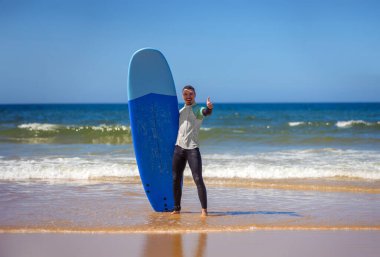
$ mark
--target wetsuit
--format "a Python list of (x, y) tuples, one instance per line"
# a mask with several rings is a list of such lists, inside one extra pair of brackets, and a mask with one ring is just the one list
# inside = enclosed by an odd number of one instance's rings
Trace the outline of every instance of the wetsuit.
[(186, 105), (180, 110), (179, 129), (175, 148), (173, 158), (173, 181), (174, 203), (174, 209), (179, 212), (181, 209), (182, 183), (184, 171), (187, 161), (191, 170), (194, 181), (197, 187), (198, 195), (203, 209), (207, 209), (207, 194), (202, 175), (202, 164), (201, 155), (199, 149), (198, 139), (200, 127), (202, 123), (204, 116), (209, 116), (212, 112), (212, 110), (204, 107), (200, 107), (195, 103), (191, 105)]

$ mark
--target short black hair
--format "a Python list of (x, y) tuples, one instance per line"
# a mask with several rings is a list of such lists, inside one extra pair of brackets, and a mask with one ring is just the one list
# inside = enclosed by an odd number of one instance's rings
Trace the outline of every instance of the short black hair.
[(186, 89), (191, 90), (195, 93), (196, 93), (195, 88), (194, 87), (190, 85), (187, 85), (183, 87), (182, 92)]

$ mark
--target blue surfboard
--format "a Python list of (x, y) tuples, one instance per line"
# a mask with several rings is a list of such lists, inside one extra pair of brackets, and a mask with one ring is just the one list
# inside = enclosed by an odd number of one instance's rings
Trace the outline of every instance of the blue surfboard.
[(172, 181), (172, 160), (176, 138), (178, 131), (179, 121), (178, 102), (173, 78), (168, 64), (164, 56), (160, 51), (153, 49), (146, 48), (140, 50), (133, 54), (129, 67), (128, 88), (128, 102), (132, 139), (138, 167), (143, 187), (153, 209), (158, 212), (172, 211), (174, 208), (174, 201)]

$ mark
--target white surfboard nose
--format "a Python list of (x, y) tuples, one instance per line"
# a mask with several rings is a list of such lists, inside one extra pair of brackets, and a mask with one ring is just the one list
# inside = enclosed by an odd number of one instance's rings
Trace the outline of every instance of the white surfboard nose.
[[(161, 94), (165, 95), (176, 96), (174, 81), (168, 64), (165, 58), (161, 52), (155, 49), (149, 48), (144, 48), (135, 52), (131, 60), (129, 67), (128, 96), (128, 100), (132, 100), (151, 93)], [(129, 85), (139, 85), (137, 86), (131, 86)]]

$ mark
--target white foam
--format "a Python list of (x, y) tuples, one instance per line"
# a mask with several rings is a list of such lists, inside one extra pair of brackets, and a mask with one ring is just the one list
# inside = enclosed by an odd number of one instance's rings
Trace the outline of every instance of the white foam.
[(355, 125), (371, 125), (371, 123), (363, 121), (364, 120), (351, 120), (349, 121), (338, 121), (336, 124), (337, 127), (342, 128), (349, 128)]
[(209, 155), (203, 156), (204, 164), (204, 176), (209, 177), (232, 178), (269, 179), (304, 178), (347, 177), (378, 180), (380, 177), (380, 156), (378, 152), (365, 152), (350, 150), (326, 149), (312, 149), (310, 150), (297, 150), (283, 151), (264, 153), (258, 153), (254, 155), (243, 155), (239, 156), (233, 155)]
[(289, 122), (288, 125), (292, 127), (297, 126), (303, 125), (306, 123), (304, 122)]
[(93, 130), (105, 132), (118, 131), (129, 131), (130, 127), (129, 126), (121, 125), (109, 125), (103, 124), (95, 126), (79, 126), (69, 125), (65, 126), (56, 124), (40, 123), (28, 123), (26, 124), (22, 124), (18, 126), (18, 128), (23, 129), (27, 129), (33, 131), (55, 131), (59, 129), (65, 129), (78, 131), (85, 130)]
[(110, 125), (100, 124), (102, 125), (95, 126), (91, 126), (79, 127), (82, 128), (95, 130), (106, 131), (108, 132), (116, 130), (117, 131), (126, 131), (130, 130), (130, 128), (129, 126), (119, 125)]
[[(267, 152), (261, 152), (253, 154), (203, 154), (203, 173), (204, 177), (233, 178), (264, 179), (309, 178), (341, 177), (356, 178), (380, 180), (380, 155), (378, 151), (361, 151), (326, 148), (324, 149), (294, 150)], [(17, 180), (38, 179), (57, 180), (61, 179), (78, 180), (87, 180), (107, 178), (118, 178), (138, 176), (138, 171), (134, 156), (117, 157), (113, 156), (90, 156), (88, 157), (69, 157), (61, 158), (57, 157), (41, 158), (33, 157), (12, 159), (4, 157), (0, 159), (0, 180)], [(188, 168), (184, 175), (191, 176)]]
[[(361, 120), (350, 120), (348, 121), (338, 121), (334, 124), (338, 127), (341, 128), (349, 128), (356, 125), (364, 125), (369, 126), (374, 125), (378, 124), (379, 126), (380, 122), (375, 123), (368, 122)], [(288, 122), (288, 124), (290, 127), (294, 127), (298, 126), (307, 125), (311, 126), (314, 125), (320, 126), (320, 124), (311, 122), (308, 122), (296, 121), (294, 122)], [(331, 124), (328, 122), (324, 122), (324, 125), (328, 126)]]
[(90, 159), (74, 157), (72, 158), (54, 158), (32, 159), (20, 159), (14, 160), (4, 159), (0, 159), (0, 180), (14, 180), (37, 179), (68, 179), (81, 180), (100, 179), (105, 177), (109, 178), (116, 177), (114, 178), (123, 177), (138, 176), (138, 170), (134, 159), (128, 158), (118, 159), (114, 158), (98, 159), (94, 158)]
[(36, 131), (36, 130), (43, 131), (52, 131), (57, 130), (60, 126), (55, 124), (33, 123), (28, 123), (26, 124), (22, 124), (18, 126), (18, 128), (31, 130)]

